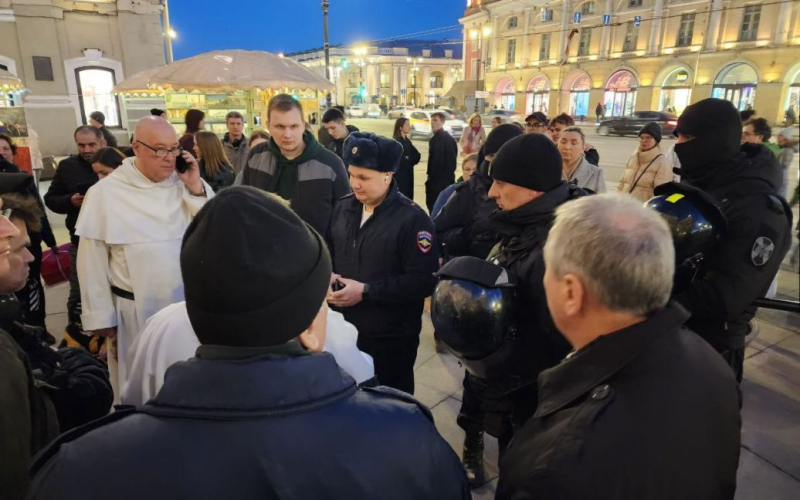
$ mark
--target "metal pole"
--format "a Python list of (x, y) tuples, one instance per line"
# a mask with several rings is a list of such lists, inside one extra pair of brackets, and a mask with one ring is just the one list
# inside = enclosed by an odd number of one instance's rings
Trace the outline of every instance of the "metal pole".
[(163, 6), (164, 8), (162, 16), (163, 16), (163, 25), (164, 33), (166, 44), (166, 53), (167, 63), (172, 63), (173, 61), (172, 38), (170, 34), (171, 32), (171, 27), (170, 23), (169, 14), (168, 0), (163, 0)]
[(327, 80), (331, 80), (330, 70), (329, 49), (329, 41), (328, 18), (328, 14), (329, 4), (328, 0), (323, 0), (321, 6), (323, 11), (324, 27), (324, 44), (325, 66), (325, 72)]
[(479, 90), (480, 69), (481, 61), (483, 57), (483, 45), (480, 31), (477, 36), (479, 47), (479, 57), (476, 63), (476, 92), (474, 102), (474, 112), (477, 113), (479, 112), (479, 106), (477, 93), (480, 89)]

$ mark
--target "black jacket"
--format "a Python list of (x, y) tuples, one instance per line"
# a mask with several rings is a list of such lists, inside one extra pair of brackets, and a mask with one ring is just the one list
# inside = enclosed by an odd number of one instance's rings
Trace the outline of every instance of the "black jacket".
[(403, 154), (401, 157), (399, 166), (393, 177), (397, 182), (400, 192), (408, 198), (413, 200), (414, 194), (414, 168), (421, 160), (421, 155), (414, 145), (410, 138), (403, 138), (401, 137), (396, 140), (403, 146)]
[(234, 169), (229, 165), (222, 165), (214, 178), (210, 178), (206, 171), (205, 164), (205, 160), (201, 159), (199, 162), (199, 166), (201, 178), (205, 180), (216, 193), (223, 188), (233, 185), (235, 178)]
[(510, 211), (498, 211), (490, 217), (491, 226), (502, 236), (501, 241), (491, 252), (487, 259), (515, 274), (519, 281), (519, 298), (520, 302), (518, 324), (520, 348), (508, 366), (508, 378), (501, 382), (509, 390), (525, 385), (532, 385), (541, 371), (558, 363), (569, 352), (570, 346), (555, 327), (548, 309), (543, 284), (545, 268), (543, 257), (543, 249), (558, 206), (584, 193), (579, 189), (562, 181), (557, 187), (525, 205)]
[(434, 274), (438, 268), (438, 255), (432, 222), (422, 208), (401, 194), (393, 181), (388, 196), (375, 210), (372, 216), (360, 228), (363, 206), (354, 195), (349, 195), (341, 200), (335, 209), (330, 231), (329, 242), (335, 272), (343, 277), (364, 283), (369, 286), (367, 297), (357, 305), (342, 309), (345, 318), (357, 328), (360, 336), (380, 337), (416, 336), (420, 334), (424, 299), (431, 294), (436, 282)]
[(429, 151), (427, 169), (428, 181), (445, 187), (455, 182), (455, 172), (457, 165), (458, 145), (454, 138), (443, 129), (434, 133), (429, 143)]
[[(274, 140), (261, 144), (250, 150), (248, 161), (236, 183), (257, 188), (283, 196), (290, 201), (292, 209), (305, 221), (322, 235), (327, 234), (334, 206), (341, 197), (350, 192), (349, 179), (341, 159), (321, 146), (309, 131), (303, 135), (307, 150), (300, 157), (290, 161), (283, 158)], [(281, 191), (285, 188), (289, 190), (285, 193)]]
[(104, 138), (108, 147), (116, 148), (118, 147), (118, 143), (116, 138), (110, 130), (107, 127), (103, 126), (99, 129), (101, 131)]
[(457, 184), (455, 192), (436, 217), (434, 221), (443, 255), (447, 258), (467, 255), (485, 259), (498, 241), (500, 237), (499, 233), (490, 225), (489, 218), (498, 208), (495, 200), (489, 198), (488, 193), (493, 181), (488, 174), (488, 162), (484, 162), (473, 174), (468, 182)]
[[(743, 348), (745, 335), (749, 332), (748, 323), (754, 316), (757, 309), (752, 303), (765, 295), (791, 245), (792, 214), (788, 206), (775, 192), (782, 179), (780, 165), (772, 152), (760, 145), (744, 145), (740, 155), (722, 165), (711, 167), (716, 169), (715, 175), (695, 184), (718, 200), (728, 221), (728, 231), (718, 245), (715, 253), (706, 257), (703, 276), (675, 297), (692, 315), (687, 325), (721, 351), (731, 348)], [(761, 262), (764, 254), (758, 255), (759, 247), (772, 248), (767, 262)]]
[(66, 226), (69, 231), (72, 243), (77, 245), (79, 238), (75, 233), (75, 226), (80, 210), (71, 203), (70, 198), (79, 191), (79, 185), (92, 185), (99, 180), (90, 164), (79, 155), (68, 157), (60, 162), (48, 191), (44, 196), (44, 202), (49, 209), (58, 214), (66, 214)]
[(434, 427), (430, 411), (408, 395), (387, 388), (361, 389), (339, 368), (331, 354), (288, 353), (291, 344), (277, 348), (256, 349), (200, 346), (196, 358), (173, 365), (167, 372), (164, 385), (155, 398), (137, 410), (120, 411), (64, 436), (36, 461), (30, 499), (209, 499), (394, 499), (467, 500), (470, 494), (460, 460)]
[(698, 500), (733, 500), (740, 449), (739, 395), (734, 377), (722, 358), (692, 332), (681, 326), (689, 315), (680, 306), (673, 304), (654, 313), (644, 322), (599, 338), (539, 377), (539, 406), (537, 412), (515, 436), (509, 449), (501, 458), (497, 499)]
[[(42, 210), (43, 214), (40, 221), (42, 228), (40, 232), (30, 232), (31, 245), (34, 256), (38, 255), (41, 260), (41, 244), (43, 240), (50, 248), (57, 246), (55, 237), (49, 222), (43, 202), (35, 183), (30, 183), (28, 190), (28, 194), (36, 200)], [(22, 171), (15, 165), (0, 157), (0, 173), (18, 173)]]
[[(347, 137), (340, 139), (333, 139), (332, 137), (330, 143), (325, 147), (329, 150), (335, 154), (341, 159), (343, 159), (343, 148), (344, 142), (347, 138)], [(348, 138), (350, 133), (357, 132), (360, 130), (354, 126), (350, 125), (346, 125), (348, 132)], [(347, 168), (346, 164), (344, 168)]]

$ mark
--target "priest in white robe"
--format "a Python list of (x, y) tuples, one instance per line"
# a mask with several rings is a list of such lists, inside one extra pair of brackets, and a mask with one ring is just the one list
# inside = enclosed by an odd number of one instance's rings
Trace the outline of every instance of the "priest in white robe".
[[(127, 378), (131, 346), (147, 319), (168, 305), (185, 299), (179, 257), (183, 235), (191, 220), (213, 194), (211, 187), (201, 179), (197, 161), (187, 152), (181, 150), (176, 132), (165, 119), (151, 116), (141, 119), (135, 127), (133, 149), (136, 158), (128, 158), (110, 175), (93, 186), (87, 194), (76, 227), (76, 232), (81, 238), (77, 260), (77, 268), (81, 291), (83, 329), (90, 333), (109, 337), (108, 364), (116, 402)], [(189, 168), (182, 174), (175, 169), (177, 155), (182, 155)]]

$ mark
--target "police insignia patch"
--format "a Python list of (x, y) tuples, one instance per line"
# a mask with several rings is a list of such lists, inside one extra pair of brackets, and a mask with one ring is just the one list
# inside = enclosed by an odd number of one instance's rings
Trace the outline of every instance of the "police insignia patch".
[(352, 154), (356, 154), (358, 150), (358, 147), (353, 147), (352, 150)]
[(754, 243), (751, 252), (751, 259), (754, 265), (759, 266), (759, 267), (765, 265), (769, 260), (774, 252), (775, 246), (771, 239), (764, 237), (758, 237)]
[(419, 231), (417, 235), (417, 245), (420, 250), (424, 253), (428, 253), (431, 249), (433, 245), (433, 239), (431, 233), (427, 231)]

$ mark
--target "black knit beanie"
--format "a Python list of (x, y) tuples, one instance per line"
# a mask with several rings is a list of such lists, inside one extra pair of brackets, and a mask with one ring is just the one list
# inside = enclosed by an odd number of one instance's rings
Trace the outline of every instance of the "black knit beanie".
[(509, 123), (500, 125), (492, 130), (489, 134), (484, 145), (484, 155), (488, 156), (497, 154), (501, 147), (511, 139), (524, 133), (518, 126)]
[(562, 180), (562, 158), (553, 142), (543, 134), (525, 134), (509, 141), (499, 150), (491, 164), (491, 175), (493, 179), (524, 187), (535, 191), (546, 192), (555, 188)]
[(189, 319), (201, 344), (210, 344), (240, 347), (262, 347), (280, 345), (298, 336), (308, 328), (320, 310), (329, 286), (332, 268), (328, 250), (319, 234), (303, 221), (278, 197), (250, 187), (233, 187), (222, 191), (205, 205), (190, 224), (184, 236), (180, 259)]
[(656, 122), (649, 122), (642, 127), (638, 133), (638, 137), (643, 134), (647, 134), (653, 137), (657, 144), (661, 142), (662, 138), (662, 129), (660, 124)]

